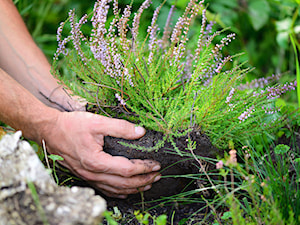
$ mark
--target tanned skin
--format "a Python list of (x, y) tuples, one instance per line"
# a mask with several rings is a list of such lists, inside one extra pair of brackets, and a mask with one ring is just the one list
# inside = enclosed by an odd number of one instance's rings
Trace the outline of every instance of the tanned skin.
[(37, 46), (30, 35), (23, 21), (11, 0), (0, 0), (0, 121), (4, 122), (17, 130), (21, 130), (24, 137), (35, 141), (40, 144), (45, 140), (47, 151), (51, 154), (61, 155), (65, 160), (61, 163), (71, 170), (76, 175), (86, 180), (105, 194), (112, 197), (125, 198), (131, 194), (150, 189), (153, 182), (159, 180), (160, 176), (158, 172), (160, 166), (158, 162), (150, 160), (132, 160), (122, 157), (111, 156), (103, 151), (104, 136), (109, 136), (127, 139), (137, 139), (145, 135), (145, 129), (137, 126), (127, 121), (110, 118), (85, 112), (85, 102), (75, 97), (71, 97), (50, 73), (50, 65), (43, 53)]

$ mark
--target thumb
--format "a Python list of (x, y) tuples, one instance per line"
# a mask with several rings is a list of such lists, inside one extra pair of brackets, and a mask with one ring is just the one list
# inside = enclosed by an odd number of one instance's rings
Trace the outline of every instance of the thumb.
[(99, 120), (97, 125), (96, 128), (96, 132), (105, 136), (109, 136), (114, 137), (128, 139), (137, 139), (143, 136), (146, 132), (146, 131), (143, 127), (137, 126), (136, 125), (125, 120), (119, 119), (110, 118), (102, 116), (98, 116), (100, 120)]

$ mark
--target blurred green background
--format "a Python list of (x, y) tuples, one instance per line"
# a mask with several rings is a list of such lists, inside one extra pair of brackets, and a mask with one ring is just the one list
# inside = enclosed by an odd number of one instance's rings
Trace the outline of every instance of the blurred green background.
[[(249, 80), (270, 75), (276, 73), (288, 72), (282, 78), (283, 81), (295, 79), (295, 59), (293, 49), (289, 39), (289, 33), (294, 32), (299, 38), (300, 28), (298, 7), (299, 7), (300, 0), (206, 0), (208, 11), (208, 19), (216, 21), (219, 28), (231, 27), (229, 31), (237, 33), (237, 38), (230, 46), (227, 50), (229, 54), (235, 54), (241, 52), (246, 52), (239, 60), (248, 62), (248, 66), (255, 67), (255, 70), (248, 75)], [(91, 0), (13, 0), (17, 7), (34, 39), (51, 61), (57, 46), (56, 39), (56, 30), (60, 22), (66, 19), (70, 9), (76, 9), (76, 13), (80, 16), (87, 12), (91, 12), (95, 1)], [(163, 7), (158, 22), (161, 28), (164, 25), (171, 5), (175, 4), (177, 9), (174, 16), (173, 25), (183, 11), (189, 0), (168, 0)], [(144, 13), (143, 18), (142, 29), (145, 30), (150, 23), (154, 9), (159, 6), (162, 1), (157, 0), (153, 0), (152, 8)], [(144, 0), (133, 0), (133, 7), (136, 11)], [(126, 4), (130, 4), (131, 0), (118, 1), (121, 8)], [(194, 30), (199, 29), (201, 21), (199, 18), (195, 23)], [(296, 96), (290, 95), (290, 101), (296, 101)]]

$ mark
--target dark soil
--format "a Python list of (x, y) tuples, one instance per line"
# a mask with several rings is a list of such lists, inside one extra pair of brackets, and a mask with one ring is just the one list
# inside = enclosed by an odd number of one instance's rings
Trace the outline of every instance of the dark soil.
[[(199, 165), (196, 166), (197, 162), (192, 155), (190, 150), (187, 149), (188, 139), (188, 135), (174, 140), (178, 148), (186, 154), (186, 156), (179, 156), (171, 142), (166, 142), (163, 147), (156, 151), (155, 150), (150, 152), (146, 151), (137, 150), (129, 147), (125, 147), (123, 143), (133, 144), (147, 148), (155, 147), (159, 140), (162, 140), (163, 136), (160, 132), (148, 131), (145, 136), (138, 140), (125, 140), (116, 138), (108, 137), (105, 138), (105, 143), (104, 150), (114, 156), (124, 156), (131, 159), (149, 159), (157, 161), (161, 164), (162, 170), (161, 172), (162, 176), (193, 174), (197, 174), (199, 171)], [(146, 200), (153, 200), (162, 197), (167, 197), (179, 193), (187, 186), (190, 181), (189, 179), (181, 178), (163, 178), (158, 182), (154, 183), (151, 189), (145, 192), (144, 196)], [(197, 131), (189, 134), (191, 141), (196, 141), (196, 149), (193, 150), (194, 154), (204, 157), (213, 158), (221, 152), (217, 148), (213, 147), (207, 136)], [(132, 196), (133, 199), (136, 196)]]
[[(196, 213), (193, 217), (195, 221), (187, 224), (198, 224), (210, 209), (204, 204), (196, 201), (192, 202), (185, 202), (184, 198), (176, 198), (169, 197), (189, 190), (193, 190), (199, 188), (199, 180), (195, 179), (164, 177), (160, 181), (154, 183), (152, 189), (141, 194), (131, 195), (126, 200), (111, 198), (104, 196), (99, 192), (96, 193), (101, 195), (107, 200), (108, 208), (112, 212), (116, 206), (122, 215), (118, 220), (118, 224), (139, 224), (133, 216), (134, 211), (138, 210), (142, 211), (143, 208), (152, 215), (157, 216), (164, 214), (168, 216), (169, 223), (178, 224), (184, 224), (185, 219)], [(214, 158), (218, 155), (222, 156), (222, 151), (218, 150), (217, 148), (213, 147), (207, 136), (198, 131), (194, 131), (187, 136), (182, 137), (175, 140), (176, 146), (186, 154), (183, 156), (179, 156), (170, 142), (166, 142), (164, 146), (157, 151), (148, 152), (126, 147), (121, 143), (126, 143), (138, 145), (148, 148), (155, 146), (160, 139), (164, 136), (160, 133), (152, 131), (148, 131), (145, 136), (138, 140), (131, 141), (109, 137), (105, 137), (105, 146), (104, 150), (112, 155), (124, 156), (131, 159), (137, 158), (140, 159), (152, 159), (161, 163), (162, 169), (162, 176), (180, 175), (189, 174), (196, 174), (200, 177), (203, 173), (199, 171), (199, 164), (194, 158), (187, 148), (187, 139), (189, 138), (197, 143), (193, 154), (205, 157)], [(299, 153), (300, 139), (299, 130), (298, 128), (293, 137), (286, 138), (285, 135), (277, 141), (276, 144), (285, 144), (291, 146), (292, 149)], [(89, 186), (85, 181), (79, 181), (72, 179), (68, 185)], [(190, 197), (201, 199), (204, 194), (203, 192), (194, 194)], [(208, 170), (215, 168), (215, 165), (208, 163)], [(207, 221), (207, 216), (205, 225), (214, 221)], [(203, 164), (207, 163), (203, 161)]]
[[(121, 224), (138, 224), (134, 218), (130, 219), (133, 215), (134, 211), (138, 210), (142, 211), (143, 208), (152, 215), (157, 216), (167, 214), (169, 222), (173, 216), (172, 220), (175, 225), (183, 221), (194, 213), (198, 213), (197, 218), (201, 219), (206, 212), (207, 208), (203, 203), (195, 202), (187, 202), (185, 198), (177, 199), (170, 197), (187, 191), (199, 188), (200, 181), (195, 178), (190, 179), (178, 177), (168, 177), (171, 176), (189, 174), (194, 174), (200, 177), (199, 172), (199, 164), (187, 148), (188, 138), (196, 143), (196, 147), (193, 151), (195, 155), (201, 156), (205, 158), (214, 158), (218, 155), (222, 155), (222, 152), (213, 146), (207, 136), (198, 131), (192, 132), (188, 135), (173, 140), (177, 147), (183, 152), (184, 156), (180, 156), (169, 141), (165, 142), (163, 147), (156, 151), (143, 151), (124, 146), (122, 143), (126, 143), (133, 144), (150, 148), (156, 145), (164, 136), (160, 133), (152, 131), (148, 131), (143, 137), (138, 140), (127, 140), (110, 137), (105, 137), (105, 143), (104, 150), (112, 155), (124, 156), (131, 159), (151, 159), (160, 162), (162, 169), (161, 168), (162, 179), (154, 184), (150, 190), (143, 193), (143, 198), (141, 194), (130, 195), (127, 199), (124, 200), (106, 197), (96, 190), (96, 193), (103, 196), (107, 200), (108, 208), (111, 212), (115, 206), (122, 214), (122, 219), (117, 221)], [(72, 186), (86, 186), (90, 187), (87, 182), (77, 179), (71, 179), (66, 184)], [(66, 180), (70, 175), (60, 171), (60, 180)], [(216, 167), (202, 159), (203, 165), (206, 165), (207, 170)], [(189, 197), (201, 198), (202, 192)], [(204, 206), (204, 210), (196, 212)]]
[[(125, 147), (123, 143), (133, 144), (147, 148), (154, 147), (164, 136), (160, 133), (152, 131), (148, 131), (145, 136), (138, 140), (132, 141), (109, 137), (105, 137), (105, 143), (104, 150), (112, 155), (124, 156), (131, 159), (151, 159), (160, 162), (162, 168), (161, 175), (166, 176), (190, 174), (199, 174), (199, 165), (187, 147), (188, 142), (188, 138), (196, 143), (196, 147), (193, 151), (195, 155), (211, 158), (213, 158), (222, 152), (214, 147), (207, 136), (198, 131), (191, 132), (190, 134), (174, 140), (177, 147), (187, 155), (180, 157), (170, 142), (166, 142), (163, 147), (156, 151), (150, 151), (152, 152), (137, 150), (129, 147)], [(190, 179), (178, 177), (166, 177), (155, 183), (150, 190), (143, 193), (143, 196), (139, 194), (129, 196), (126, 200), (107, 198), (108, 207), (111, 209), (116, 206), (125, 215), (132, 216), (134, 211), (144, 208), (152, 215), (158, 216), (163, 214), (167, 214), (169, 221), (172, 216), (174, 224), (178, 224), (204, 206), (200, 203), (191, 203), (179, 202), (174, 199), (169, 200), (167, 197), (179, 194), (185, 191), (197, 189), (199, 184), (195, 179)], [(199, 215), (204, 212), (200, 210), (198, 218), (203, 218)], [(136, 224), (134, 218), (130, 224)], [(128, 224), (128, 217), (123, 222)], [(144, 206), (141, 205), (143, 201)], [(172, 215), (175, 211), (176, 213)]]

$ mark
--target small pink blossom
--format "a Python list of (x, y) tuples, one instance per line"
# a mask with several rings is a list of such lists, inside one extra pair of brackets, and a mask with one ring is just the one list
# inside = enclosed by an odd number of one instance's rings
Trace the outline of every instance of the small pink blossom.
[(229, 156), (230, 154), (229, 158), (226, 163), (227, 167), (229, 165), (233, 165), (233, 166), (237, 165), (237, 151), (233, 149), (229, 151)]
[(218, 169), (222, 169), (224, 164), (222, 160), (220, 160), (220, 161), (216, 163), (216, 168)]

